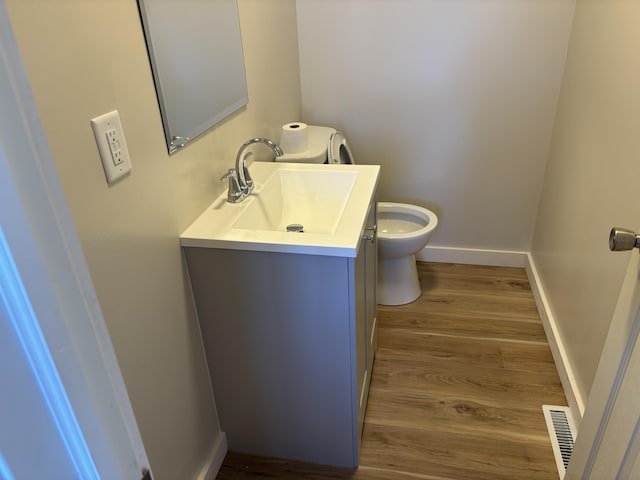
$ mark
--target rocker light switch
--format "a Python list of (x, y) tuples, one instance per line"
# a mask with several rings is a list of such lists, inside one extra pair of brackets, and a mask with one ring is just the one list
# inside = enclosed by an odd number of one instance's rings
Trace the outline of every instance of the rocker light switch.
[(118, 112), (115, 110), (108, 113), (92, 119), (91, 124), (102, 161), (103, 166), (108, 183), (111, 184), (124, 176), (129, 174), (132, 168), (121, 123), (119, 117)]

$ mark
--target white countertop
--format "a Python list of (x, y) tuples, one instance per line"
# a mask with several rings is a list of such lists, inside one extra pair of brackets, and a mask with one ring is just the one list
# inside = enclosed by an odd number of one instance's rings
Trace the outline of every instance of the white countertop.
[[(180, 246), (286, 253), (348, 257), (356, 256), (368, 208), (376, 190), (381, 166), (373, 165), (325, 165), (282, 163), (278, 162), (254, 162), (249, 169), (256, 186), (254, 192), (242, 202), (234, 204), (226, 201), (227, 190), (211, 204), (180, 236)], [(337, 224), (333, 233), (299, 233), (280, 231), (236, 228), (234, 225), (247, 207), (259, 197), (262, 188), (277, 171), (282, 169), (325, 172), (330, 170), (356, 172), (355, 180), (341, 217)]]

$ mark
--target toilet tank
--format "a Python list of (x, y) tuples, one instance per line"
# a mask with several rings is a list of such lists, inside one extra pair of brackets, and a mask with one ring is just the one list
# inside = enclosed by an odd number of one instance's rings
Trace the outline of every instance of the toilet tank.
[(284, 155), (275, 158), (277, 162), (301, 163), (313, 163), (322, 164), (327, 162), (327, 153), (329, 140), (332, 134), (336, 132), (335, 128), (308, 125), (306, 129), (308, 142), (308, 150), (293, 154), (288, 154), (284, 151)]

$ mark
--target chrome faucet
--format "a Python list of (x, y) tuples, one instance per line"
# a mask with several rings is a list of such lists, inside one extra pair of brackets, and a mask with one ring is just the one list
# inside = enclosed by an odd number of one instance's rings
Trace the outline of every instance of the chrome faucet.
[(229, 187), (227, 201), (231, 203), (236, 203), (240, 202), (250, 195), (254, 187), (254, 183), (249, 173), (247, 164), (247, 160), (254, 153), (250, 152), (245, 153), (246, 149), (253, 144), (260, 143), (264, 144), (271, 148), (276, 157), (282, 156), (283, 152), (279, 146), (274, 142), (268, 139), (262, 138), (254, 138), (245, 142), (240, 148), (237, 154), (235, 165), (235, 169), (229, 169), (227, 173), (222, 177), (222, 180), (229, 178)]

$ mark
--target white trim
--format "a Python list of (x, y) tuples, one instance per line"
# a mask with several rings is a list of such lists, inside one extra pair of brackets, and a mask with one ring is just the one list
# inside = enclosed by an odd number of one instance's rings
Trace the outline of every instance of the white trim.
[(219, 432), (215, 440), (214, 445), (207, 461), (197, 477), (197, 480), (214, 480), (219, 472), (228, 449), (226, 434), (223, 432)]
[(416, 254), (416, 260), (429, 262), (456, 263), (474, 265), (502, 266), (509, 267), (525, 267), (527, 259), (527, 252), (521, 251), (511, 251), (480, 249), (426, 246), (424, 249)]
[(639, 462), (637, 461), (640, 455), (640, 421), (637, 421), (630, 441), (620, 466), (618, 474), (616, 478), (625, 479), (637, 479), (639, 474), (638, 467), (640, 467)]
[(527, 252), (527, 262), (525, 266), (531, 288), (551, 350), (562, 385), (571, 411), (572, 417), (576, 420), (576, 424), (580, 424), (585, 408), (585, 402), (578, 387), (572, 366), (565, 348), (563, 339), (556, 322), (535, 263), (531, 254)]
[(0, 226), (0, 300), (13, 327), (14, 333), (19, 340), (25, 357), (31, 368), (31, 372), (39, 387), (59, 436), (78, 475), (84, 479), (101, 479), (84, 436), (81, 430), (47, 343), (15, 262), (1, 224)]

